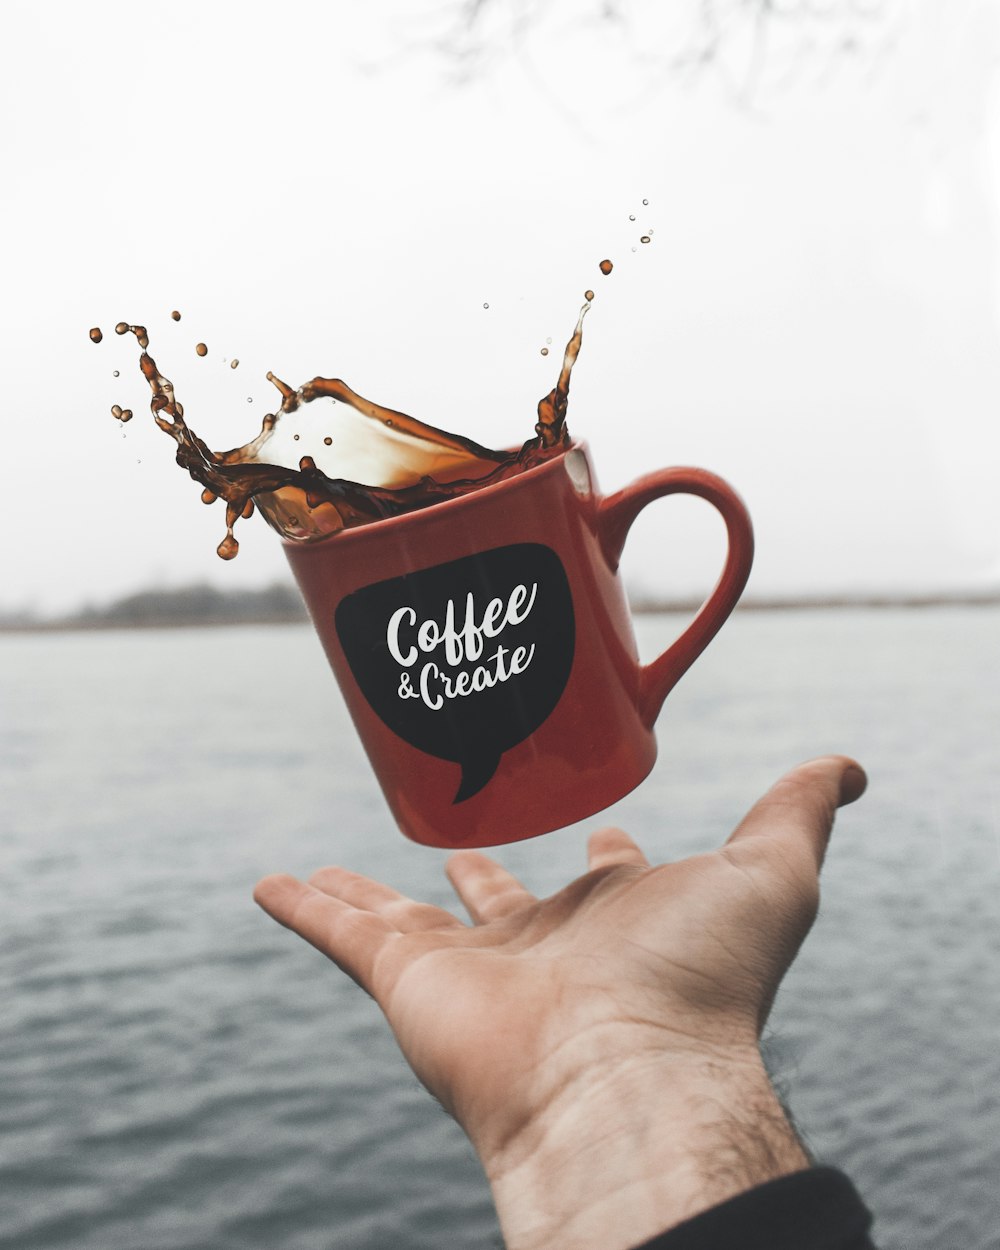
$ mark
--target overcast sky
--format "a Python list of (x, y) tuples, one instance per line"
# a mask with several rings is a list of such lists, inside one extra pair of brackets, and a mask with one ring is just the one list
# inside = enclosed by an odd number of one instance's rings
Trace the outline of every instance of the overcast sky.
[[(148, 5), (4, 4), (2, 260), (5, 417), (1, 609), (56, 610), (154, 584), (260, 585), (287, 575), (278, 539), (260, 521), (242, 527), (241, 556), (226, 565), (214, 554), (224, 521), (172, 463), (171, 442), (153, 426), (134, 344), (110, 332), (121, 318), (150, 326), (152, 354), (175, 383), (190, 423), (216, 448), (244, 443), (273, 404), (268, 368), (295, 385), (317, 374), (340, 376), (368, 397), (496, 446), (527, 438), (588, 285), (597, 291), (571, 396), (570, 429), (589, 440), (606, 491), (659, 464), (698, 463), (725, 475), (747, 499), (758, 532), (757, 593), (982, 586), (1000, 583), (1000, 333), (997, 304), (1000, 150), (996, 7), (985, 0), (785, 3), (756, 57), (743, 30), (732, 27), (719, 59), (694, 74), (669, 64), (697, 45), (696, 4), (632, 0), (625, 21), (598, 21), (583, 2), (549, 4), (538, 22), (510, 37), (507, 0), (493, 0), (492, 56), (466, 57), (467, 81), (437, 45), (448, 30), (449, 0)], [(720, 525), (704, 504), (669, 500), (646, 513), (631, 538), (626, 567), (631, 580), (664, 596), (708, 587), (720, 558)], [(124, 429), (109, 414), (114, 402), (137, 412)], [(605, 255), (616, 262), (608, 279), (596, 267)]]

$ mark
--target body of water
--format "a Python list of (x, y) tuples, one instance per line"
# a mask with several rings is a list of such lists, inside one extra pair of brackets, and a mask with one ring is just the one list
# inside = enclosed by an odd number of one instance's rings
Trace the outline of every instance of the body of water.
[[(429, 901), (453, 905), (442, 871), (444, 853), (411, 845), (396, 833), (310, 628), (231, 629), (0, 637), (0, 1245), (18, 1250), (405, 1250), (500, 1246), (487, 1188), (466, 1139), (416, 1084), (374, 1006), (336, 968), (254, 908), (250, 892), (259, 875), (343, 863)], [(821, 916), (777, 1001), (768, 1054), (800, 1129), (818, 1157), (846, 1168), (876, 1212), (877, 1242), (887, 1250), (988, 1250), (1000, 1225), (1000, 669), (996, 663), (1000, 610), (941, 609), (738, 614), (668, 700), (659, 723), (660, 759), (650, 779), (606, 816), (498, 853), (537, 892), (550, 893), (584, 868), (586, 832), (610, 820), (630, 830), (655, 859), (677, 858), (715, 845), (778, 774), (802, 758), (837, 750), (855, 754), (871, 772), (870, 794), (840, 816), (827, 863)], [(667, 615), (638, 622), (643, 651), (652, 655), (683, 623)]]

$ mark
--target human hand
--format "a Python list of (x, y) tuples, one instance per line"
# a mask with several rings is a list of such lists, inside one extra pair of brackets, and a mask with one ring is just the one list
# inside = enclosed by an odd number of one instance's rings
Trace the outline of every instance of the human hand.
[(305, 884), (285, 875), (264, 878), (254, 894), (263, 909), (324, 952), (378, 1001), (415, 1073), (466, 1129), (490, 1178), (508, 1247), (627, 1248), (753, 1184), (805, 1166), (807, 1161), (775, 1098), (760, 1061), (758, 1039), (778, 986), (813, 921), (818, 903), (818, 875), (836, 807), (860, 797), (866, 782), (860, 767), (844, 757), (827, 757), (795, 768), (760, 800), (720, 850), (653, 868), (629, 836), (618, 830), (602, 830), (589, 840), (589, 871), (551, 898), (537, 900), (507, 871), (477, 851), (458, 852), (448, 861), (448, 874), (473, 924), (341, 868), (323, 868)]

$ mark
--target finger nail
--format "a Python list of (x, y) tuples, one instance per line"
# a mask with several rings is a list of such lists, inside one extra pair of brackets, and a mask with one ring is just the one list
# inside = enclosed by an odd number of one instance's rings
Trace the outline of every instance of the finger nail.
[(852, 803), (862, 796), (867, 787), (867, 776), (861, 766), (852, 762), (846, 766), (841, 776), (839, 786), (838, 806), (843, 806)]

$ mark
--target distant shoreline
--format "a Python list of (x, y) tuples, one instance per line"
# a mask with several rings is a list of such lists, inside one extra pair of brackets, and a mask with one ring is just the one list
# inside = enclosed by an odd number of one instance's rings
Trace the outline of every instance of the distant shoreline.
[(147, 590), (134, 593), (101, 608), (88, 607), (57, 617), (39, 617), (29, 613), (0, 616), (0, 633), (40, 633), (121, 629), (182, 628), (215, 626), (286, 624), (306, 622), (308, 617), (303, 601), (293, 586), (279, 583), (259, 590), (221, 591), (206, 585), (197, 585), (168, 590)]
[[(737, 611), (776, 611), (862, 609), (917, 609), (941, 607), (985, 607), (1000, 606), (1000, 590), (983, 593), (968, 592), (964, 593), (932, 592), (893, 595), (877, 594), (858, 594), (776, 597), (761, 596), (742, 599), (737, 606)], [(633, 605), (633, 612), (638, 613), (675, 610), (671, 607)], [(701, 603), (691, 602), (680, 606), (696, 609)]]
[[(124, 597), (103, 608), (87, 608), (57, 617), (37, 617), (29, 613), (0, 615), (0, 634), (100, 631), (118, 629), (159, 629), (302, 624), (310, 619), (295, 587), (279, 583), (258, 591), (220, 591), (204, 585), (170, 590), (147, 590)], [(921, 609), (945, 607), (1000, 607), (1000, 589), (986, 592), (933, 592), (886, 594), (865, 593), (792, 596), (751, 596), (740, 601), (737, 611), (831, 611), (857, 609)], [(633, 593), (632, 610), (637, 615), (696, 611), (702, 601), (686, 597), (673, 600), (655, 600)]]

